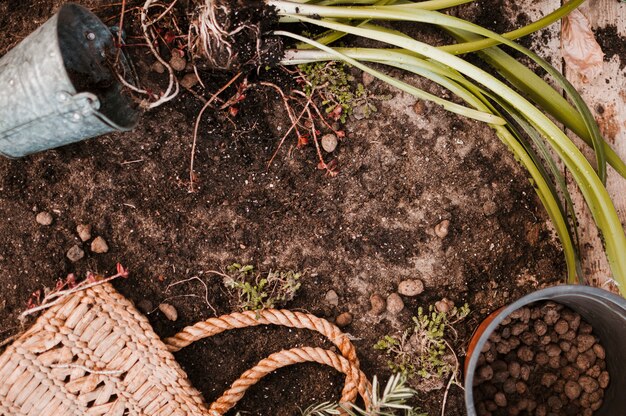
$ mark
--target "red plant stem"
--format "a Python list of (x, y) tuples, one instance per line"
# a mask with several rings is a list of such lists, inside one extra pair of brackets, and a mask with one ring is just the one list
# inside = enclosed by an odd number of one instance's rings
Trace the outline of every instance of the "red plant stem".
[(117, 50), (115, 62), (117, 63), (119, 60), (119, 56), (121, 52), (122, 42), (123, 42), (122, 38), (122, 34), (125, 14), (126, 4), (126, 0), (122, 0), (122, 6), (120, 20), (118, 27), (118, 33)]
[(193, 139), (190, 162), (190, 168), (189, 172), (190, 184), (189, 192), (194, 192), (194, 165), (195, 153), (197, 142), (197, 137), (199, 126), (202, 116), (204, 112), (218, 96), (238, 79), (243, 73), (239, 72), (227, 83), (216, 92), (210, 98), (205, 104), (202, 108), (196, 120), (194, 131)]

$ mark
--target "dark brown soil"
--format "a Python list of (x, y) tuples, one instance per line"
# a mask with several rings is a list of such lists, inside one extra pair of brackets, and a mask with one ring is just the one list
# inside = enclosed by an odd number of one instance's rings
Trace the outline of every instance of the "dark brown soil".
[[(407, 328), (415, 311), (447, 296), (459, 305), (468, 302), (472, 311), (455, 344), (460, 360), (473, 327), (489, 312), (537, 288), (558, 282), (565, 273), (561, 253), (548, 228), (546, 215), (520, 167), (487, 126), (449, 114), (430, 103), (415, 107), (415, 99), (375, 82), (369, 88), (377, 95), (391, 94), (393, 99), (378, 103), (379, 112), (368, 119), (348, 121), (347, 136), (334, 153), (341, 171), (335, 179), (322, 175), (312, 146), (297, 150), (289, 138), (269, 171), (265, 167), (289, 123), (278, 96), (273, 91), (259, 88), (250, 89), (236, 116), (209, 110), (202, 120), (195, 163), (198, 182), (194, 193), (188, 193), (188, 172), (194, 121), (203, 103), (188, 93), (145, 115), (133, 133), (109, 135), (17, 160), (0, 159), (0, 288), (0, 339), (18, 331), (17, 315), (24, 310), (31, 293), (73, 272), (83, 277), (88, 270), (109, 275), (119, 261), (131, 270), (130, 279), (114, 282), (118, 290), (136, 303), (148, 300), (154, 308), (165, 299), (177, 308), (180, 319), (171, 323), (158, 311), (147, 315), (158, 334), (165, 337), (214, 314), (203, 300), (204, 288), (195, 281), (165, 291), (169, 284), (196, 275), (208, 284), (210, 302), (219, 314), (230, 312), (220, 279), (207, 271), (222, 269), (234, 261), (256, 264), (263, 269), (293, 269), (305, 272), (300, 292), (288, 306), (332, 319), (345, 310), (354, 314), (354, 322), (345, 329), (354, 336), (365, 373), (387, 379), (386, 358), (371, 347), (381, 337)], [(192, 380), (210, 402), (244, 371), (269, 353), (296, 345), (327, 345), (307, 332), (258, 327), (226, 334), (198, 343), (176, 355)], [(237, 409), (253, 415), (293, 415), (310, 404), (337, 399), (344, 379), (330, 370), (309, 364), (280, 370), (251, 389)], [(0, 3), (0, 56), (51, 16), (61, 0), (9, 1)], [(427, 289), (416, 298), (404, 298), (406, 308), (399, 316), (368, 316), (370, 294), (389, 295), (406, 278), (422, 278)], [(103, 236), (111, 249), (107, 254), (94, 254), (74, 231), (79, 223), (91, 223), (93, 237)], [(430, 414), (439, 414), (443, 392), (421, 393), (419, 404)], [(453, 386), (446, 415), (465, 415), (462, 392)], [(113, 25), (120, 8), (87, 0), (78, 3), (98, 6), (94, 11)], [(202, 73), (210, 93), (218, 89), (231, 77)], [(87, 252), (84, 259), (71, 264), (65, 253), (76, 243)], [(450, 233), (442, 240), (434, 234), (434, 227), (445, 218), (451, 221)], [(39, 226), (34, 219), (39, 211), (49, 211), (55, 219), (51, 226)], [(280, 69), (259, 75), (283, 85), (287, 83)], [(323, 299), (331, 288), (339, 294), (339, 306), (329, 306)], [(148, 67), (153, 61), (139, 48), (139, 66)], [(442, 91), (422, 81), (406, 78), (437, 94)], [(258, 75), (251, 73), (248, 80), (255, 83)]]
[(607, 25), (606, 27), (595, 29), (595, 36), (605, 55), (604, 56), (605, 61), (610, 61), (615, 55), (620, 61), (620, 69), (626, 68), (626, 59), (624, 58), (626, 55), (626, 37), (620, 35), (617, 31), (617, 27), (614, 25)]

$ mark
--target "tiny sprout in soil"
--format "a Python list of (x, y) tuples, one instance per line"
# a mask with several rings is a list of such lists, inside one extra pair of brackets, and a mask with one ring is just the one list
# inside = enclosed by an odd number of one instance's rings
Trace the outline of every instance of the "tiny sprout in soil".
[(428, 391), (443, 388), (447, 380), (451, 376), (455, 377), (458, 368), (454, 350), (449, 342), (454, 343), (456, 336), (455, 324), (466, 318), (469, 313), (469, 306), (466, 304), (459, 308), (454, 307), (448, 312), (439, 312), (432, 304), (426, 313), (422, 307), (418, 308), (418, 315), (413, 317), (413, 326), (407, 329), (398, 336), (386, 335), (374, 345), (374, 349), (383, 351), (389, 358), (388, 364), (393, 373), (401, 374), (418, 390)]
[(255, 271), (254, 266), (235, 263), (227, 267), (227, 274), (223, 275), (223, 284), (229, 290), (234, 300), (232, 309), (242, 311), (250, 310), (255, 311), (266, 309), (281, 307), (293, 299), (300, 287), (299, 280), (303, 274), (292, 271), (270, 271), (265, 274)]

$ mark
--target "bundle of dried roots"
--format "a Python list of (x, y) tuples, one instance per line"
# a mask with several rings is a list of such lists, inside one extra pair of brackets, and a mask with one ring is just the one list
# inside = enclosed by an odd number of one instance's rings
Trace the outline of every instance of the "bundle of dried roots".
[(270, 65), (279, 61), (282, 56), (282, 47), (280, 38), (267, 34), (276, 21), (276, 13), (262, 1), (254, 0), (196, 0), (195, 9), (192, 16), (190, 39), (190, 50), (194, 56), (201, 57), (210, 69), (225, 70), (232, 70), (263, 65)]

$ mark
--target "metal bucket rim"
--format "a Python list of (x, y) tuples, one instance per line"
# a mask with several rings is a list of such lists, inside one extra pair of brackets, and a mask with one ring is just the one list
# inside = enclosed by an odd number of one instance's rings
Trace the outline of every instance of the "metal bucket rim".
[[(90, 23), (97, 27), (104, 33), (110, 33), (109, 28), (90, 10), (77, 3), (70, 2), (62, 5), (57, 12), (58, 17), (56, 25), (57, 36), (59, 40), (59, 47), (61, 54), (61, 62), (66, 73), (69, 81), (76, 93), (78, 90), (69, 72), (66, 59), (63, 52), (62, 38), (60, 33), (62, 22), (67, 18), (88, 19)], [(94, 110), (93, 114), (112, 128), (119, 131), (128, 131), (135, 127), (139, 118), (134, 114), (125, 121), (119, 117), (115, 117), (115, 113), (109, 114), (103, 111), (98, 110)], [(120, 99), (130, 103), (130, 101), (122, 96), (123, 89), (120, 81), (116, 79), (113, 86), (119, 90)], [(87, 51), (86, 44), (82, 50)], [(103, 101), (101, 97), (97, 97), (101, 101)], [(110, 38), (113, 39), (112, 33)]]
[[(552, 300), (558, 303), (558, 298), (573, 295), (585, 296), (586, 295), (596, 295), (591, 297), (599, 296), (603, 298), (609, 303), (621, 308), (623, 314), (626, 316), (626, 299), (606, 290), (594, 287), (579, 285), (559, 285), (532, 292), (522, 297), (501, 309), (497, 316), (486, 326), (475, 346), (474, 351), (479, 352), (481, 351), (489, 337), (502, 321), (513, 312), (520, 308), (538, 301), (547, 300)], [(475, 403), (473, 392), (473, 387), (469, 378), (470, 374), (474, 374), (476, 370), (479, 353), (475, 353), (468, 357), (469, 361), (464, 380), (466, 409), (469, 416), (476, 416)]]

